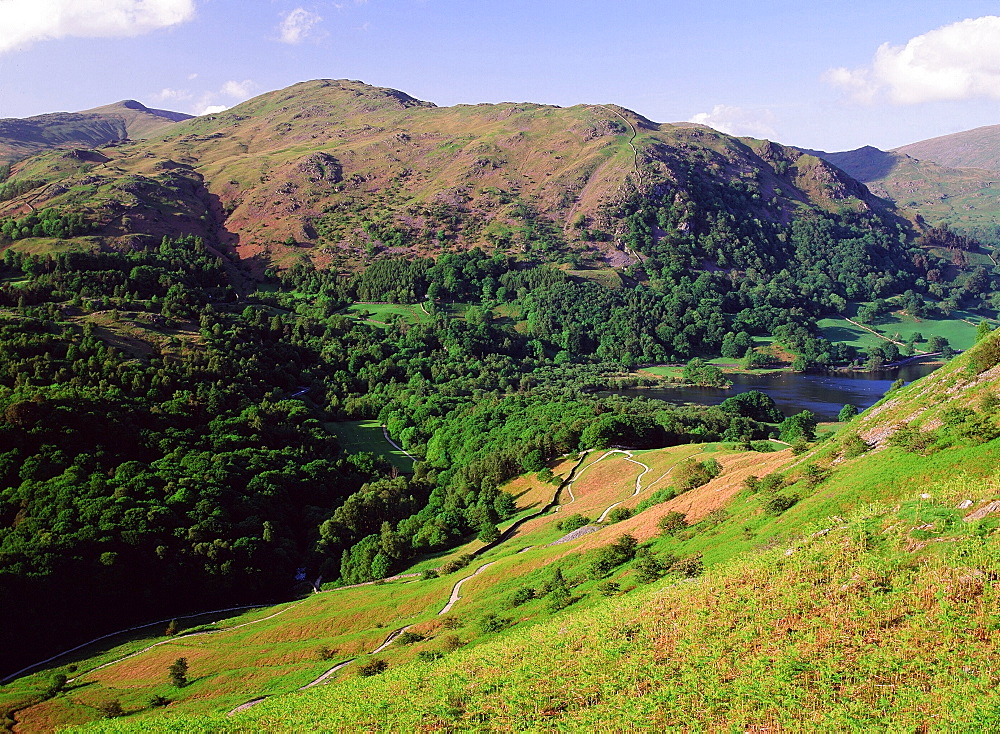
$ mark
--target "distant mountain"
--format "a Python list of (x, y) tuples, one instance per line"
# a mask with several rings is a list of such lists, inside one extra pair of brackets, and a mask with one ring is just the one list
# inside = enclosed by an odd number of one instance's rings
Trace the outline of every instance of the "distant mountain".
[(873, 194), (893, 201), (897, 206), (917, 213), (921, 219), (932, 225), (946, 225), (955, 229), (980, 231), (995, 227), (1000, 208), (1000, 172), (981, 168), (960, 168), (943, 165), (932, 159), (918, 159), (916, 149), (921, 143), (886, 152), (870, 146), (850, 151), (830, 153), (819, 151), (810, 151), (867, 185)]
[(993, 125), (933, 138), (899, 147), (893, 150), (921, 160), (932, 161), (941, 165), (956, 168), (977, 168), (995, 170), (1000, 170), (1000, 125)]
[(129, 139), (144, 138), (169, 125), (193, 117), (187, 114), (148, 108), (132, 99), (79, 112), (60, 112), (24, 118), (0, 118), (0, 161), (14, 162), (43, 151), (59, 147), (95, 147)]

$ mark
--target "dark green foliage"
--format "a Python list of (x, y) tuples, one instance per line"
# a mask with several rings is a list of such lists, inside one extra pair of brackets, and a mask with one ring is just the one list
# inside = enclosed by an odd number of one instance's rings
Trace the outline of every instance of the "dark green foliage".
[(320, 648), (317, 652), (317, 656), (319, 660), (326, 661), (333, 659), (338, 654), (339, 650), (335, 648), (330, 648), (325, 646)]
[(570, 516), (556, 524), (556, 529), (568, 533), (590, 524), (591, 519), (578, 513)]
[(151, 697), (148, 704), (150, 708), (160, 708), (168, 706), (171, 702), (171, 700), (164, 696), (158, 694)]
[(680, 464), (674, 472), (674, 478), (679, 488), (683, 492), (706, 484), (721, 473), (721, 467), (716, 460), (710, 459), (703, 461), (698, 461), (694, 459), (688, 459)]
[(651, 583), (662, 577), (668, 567), (671, 567), (676, 562), (675, 558), (669, 557), (661, 559), (656, 557), (648, 548), (640, 547), (637, 551), (633, 566), (637, 580), (641, 583)]
[(830, 474), (830, 469), (811, 462), (805, 465), (803, 472), (806, 482), (809, 487), (815, 487), (824, 481)]
[(815, 439), (815, 434), (817, 422), (816, 416), (810, 411), (805, 410), (787, 418), (779, 425), (779, 436), (781, 440), (790, 443), (799, 439), (807, 441), (811, 441)]
[(116, 718), (124, 716), (125, 712), (119, 700), (117, 699), (110, 699), (101, 702), (97, 706), (98, 710), (104, 718)]
[(683, 381), (689, 383), (701, 386), (706, 386), (717, 387), (726, 385), (731, 383), (724, 376), (721, 368), (703, 361), (702, 359), (695, 357), (688, 362), (685, 366), (682, 375)]
[(185, 687), (188, 683), (188, 664), (185, 657), (180, 657), (168, 667), (168, 677), (171, 684), (179, 688)]
[(840, 422), (846, 422), (852, 420), (859, 412), (858, 408), (851, 404), (845, 404), (838, 414), (837, 420)]
[(657, 524), (660, 529), (662, 534), (666, 536), (671, 536), (682, 530), (687, 529), (686, 516), (684, 512), (672, 511), (661, 517)]
[(605, 581), (598, 585), (597, 589), (602, 596), (609, 597), (614, 596), (620, 593), (620, 583), (613, 581)]
[(752, 390), (728, 398), (721, 403), (720, 408), (726, 412), (763, 422), (774, 423), (782, 421), (785, 417), (777, 407), (772, 398), (766, 394), (756, 390)]
[(871, 447), (868, 443), (863, 440), (857, 432), (853, 432), (846, 435), (843, 443), (844, 447), (844, 454), (845, 458), (855, 458), (868, 451)]
[(478, 625), (481, 631), (485, 634), (497, 633), (507, 628), (512, 622), (511, 618), (501, 617), (493, 613), (488, 613), (479, 620)]
[(410, 645), (424, 640), (427, 638), (422, 634), (407, 630), (400, 634), (396, 639), (396, 643), (403, 645)]
[(634, 558), (639, 543), (632, 535), (624, 535), (610, 545), (601, 548), (596, 551), (595, 557), (591, 562), (589, 568), (592, 578), (599, 578), (605, 576), (621, 565), (628, 562)]
[(359, 665), (357, 674), (361, 677), (372, 677), (386, 671), (389, 666), (388, 662), (384, 659), (378, 658), (367, 661)]
[(763, 508), (766, 514), (774, 516), (779, 515), (796, 504), (800, 498), (794, 494), (774, 494), (767, 499), (764, 503)]
[(441, 652), (429, 650), (422, 650), (417, 653), (417, 659), (423, 662), (432, 662), (443, 658), (443, 654)]
[(67, 682), (67, 676), (63, 673), (54, 673), (50, 679), (48, 685), (43, 694), (43, 697), (47, 699), (55, 696), (64, 690)]
[(535, 598), (536, 596), (536, 590), (532, 587), (519, 587), (510, 598), (510, 606), (514, 607), (519, 606)]
[(619, 506), (611, 510), (608, 515), (606, 521), (609, 524), (613, 524), (628, 519), (633, 516), (634, 512), (631, 508)]

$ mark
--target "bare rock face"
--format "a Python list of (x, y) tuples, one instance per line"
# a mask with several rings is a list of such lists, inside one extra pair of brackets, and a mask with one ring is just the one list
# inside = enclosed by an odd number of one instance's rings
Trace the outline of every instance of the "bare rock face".
[(311, 183), (317, 183), (324, 182), (328, 184), (336, 184), (342, 180), (343, 170), (341, 164), (334, 156), (322, 151), (318, 151), (310, 154), (301, 160), (297, 167), (300, 172), (304, 174)]

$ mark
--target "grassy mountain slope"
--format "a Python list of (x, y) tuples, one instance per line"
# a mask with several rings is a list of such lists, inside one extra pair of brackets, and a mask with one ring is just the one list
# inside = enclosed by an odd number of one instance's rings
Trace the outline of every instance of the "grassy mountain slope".
[[(307, 254), (319, 263), (357, 264), (378, 252), (420, 254), (479, 245), (516, 252), (541, 251), (556, 256), (624, 264), (633, 258), (619, 242), (623, 231), (607, 209), (635, 189), (667, 184), (687, 191), (695, 178), (713, 182), (716, 188), (736, 179), (755, 196), (754, 217), (785, 223), (804, 210), (886, 212), (886, 203), (870, 195), (864, 187), (821, 160), (772, 143), (736, 139), (697, 125), (658, 124), (614, 105), (581, 105), (565, 108), (534, 104), (460, 105), (443, 109), (400, 92), (349, 81), (315, 80), (259, 96), (227, 111), (171, 125), (146, 141), (99, 151), (107, 160), (84, 172), (71, 172), (28, 161), (15, 171), (13, 181), (34, 177), (54, 185), (0, 204), (0, 216), (22, 215), (32, 207), (84, 207), (109, 241), (136, 234), (163, 235), (163, 225), (149, 209), (190, 204), (189, 221), (176, 220), (172, 234), (211, 232), (220, 243), (237, 248), (242, 256), (266, 255), (282, 263)], [(209, 208), (179, 199), (162, 172), (167, 169), (196, 183)], [(149, 193), (144, 200), (128, 200), (114, 192), (132, 186)], [(130, 227), (121, 224), (123, 206), (129, 210)]]
[[(91, 726), (87, 730), (250, 731), (363, 728), (381, 731), (426, 729), (530, 730), (626, 722), (637, 730), (737, 728), (991, 729), (999, 722), (995, 667), (998, 551), (995, 533), (1000, 481), (997, 474), (1000, 332), (927, 378), (895, 391), (832, 437), (801, 456), (719, 452), (717, 445), (587, 457), (560, 513), (541, 518), (481, 559), (496, 562), (466, 584), (448, 630), (437, 612), (452, 580), (468, 575), (480, 562), (448, 578), (400, 582), (309, 597), (296, 610), (325, 605), (323, 628), (339, 633), (335, 661), (372, 648), (388, 630), (410, 622), (426, 639), (391, 645), (377, 657), (389, 665), (382, 675), (358, 677), (364, 658), (343, 669), (330, 685), (292, 694), (291, 688), (307, 680), (307, 652), (334, 638), (288, 613), (225, 645), (224, 635), (175, 640), (153, 658), (138, 657), (92, 674), (56, 697), (17, 716), (22, 721), (91, 721), (104, 696), (119, 696), (130, 718)], [(717, 479), (573, 542), (543, 547), (563, 534), (553, 524), (580, 509), (591, 515), (613, 501), (636, 503), (682, 477), (683, 459), (719, 458), (723, 471)], [(675, 563), (661, 581), (649, 586), (647, 555), (602, 572), (594, 565), (609, 544), (622, 533), (631, 533), (664, 568), (674, 559), (702, 558), (708, 571), (685, 575)], [(203, 671), (188, 689), (170, 689), (163, 684), (165, 664), (183, 653)], [(244, 697), (289, 691), (227, 718), (224, 712), (238, 700), (232, 680), (243, 686)], [(572, 603), (560, 609), (551, 592), (556, 565), (566, 580)], [(143, 707), (152, 690), (176, 700), (163, 711)], [(684, 512), (686, 522), (661, 535), (658, 521)], [(247, 662), (253, 649), (268, 649), (270, 664)], [(641, 467), (645, 465), (643, 493), (628, 498)], [(278, 686), (265, 682), (267, 665), (284, 678)], [(225, 671), (225, 662), (254, 673), (243, 677)], [(745, 481), (778, 469), (775, 482)], [(522, 479), (523, 497), (542, 500)], [(24, 680), (29, 687), (45, 685), (41, 675)], [(339, 595), (344, 604), (330, 610), (329, 600)], [(447, 560), (424, 560), (415, 571)]]
[(148, 108), (132, 99), (75, 113), (53, 113), (21, 119), (9, 118), (0, 120), (0, 161), (16, 161), (51, 148), (79, 147), (88, 148), (97, 147), (131, 138), (145, 138), (171, 123), (192, 118), (186, 114)]
[(902, 149), (886, 152), (867, 146), (856, 150), (833, 153), (817, 153), (824, 158), (868, 186), (874, 194), (893, 201), (900, 207), (918, 214), (924, 221), (935, 226), (945, 225), (957, 229), (994, 226), (996, 217), (1000, 210), (1000, 188), (996, 187), (998, 173), (981, 168), (957, 167), (939, 164), (932, 158), (914, 157), (924, 151), (918, 150), (907, 152)]
[(894, 151), (927, 161), (932, 161), (940, 165), (957, 168), (975, 168), (995, 170), (1000, 169), (1000, 125), (991, 125), (929, 139), (898, 147)]

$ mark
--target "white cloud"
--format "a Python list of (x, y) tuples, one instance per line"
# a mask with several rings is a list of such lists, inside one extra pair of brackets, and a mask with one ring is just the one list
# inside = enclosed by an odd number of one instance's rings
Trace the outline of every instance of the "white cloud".
[(208, 105), (196, 113), (197, 116), (219, 113), (225, 111), (230, 108), (226, 105)]
[(313, 28), (322, 21), (322, 17), (301, 7), (297, 7), (285, 15), (279, 26), (279, 40), (284, 43), (291, 44), (296, 44), (300, 43), (313, 34)]
[[(200, 95), (197, 102), (193, 106), (194, 114), (201, 115), (217, 113), (227, 110), (233, 104), (241, 102), (250, 97), (258, 85), (252, 80), (248, 79), (241, 81), (230, 80), (224, 83), (218, 91), (207, 91)], [(230, 98), (235, 101), (228, 104), (220, 103), (219, 97)]]
[(714, 106), (711, 112), (696, 113), (689, 121), (709, 126), (721, 132), (731, 135), (773, 139), (777, 137), (774, 125), (776, 120), (772, 111), (766, 109), (750, 110), (740, 107), (719, 104)]
[(241, 101), (247, 99), (252, 93), (257, 86), (251, 79), (240, 81), (231, 80), (224, 83), (221, 89), (221, 93), (226, 96), (240, 99)]
[(870, 65), (859, 69), (835, 68), (824, 73), (824, 80), (847, 91), (856, 102), (869, 103), (885, 98), (896, 104), (915, 104), (929, 101), (970, 99), (980, 97), (1000, 99), (1000, 16), (985, 16), (960, 21), (912, 38), (903, 46), (885, 43), (878, 48)]
[(194, 17), (195, 9), (194, 0), (0, 0), (0, 53), (26, 47), (35, 42), (70, 37), (85, 37), (89, 38), (135, 36), (188, 21)]
[(191, 99), (192, 95), (188, 90), (184, 89), (164, 88), (153, 97), (163, 102), (184, 101)]

